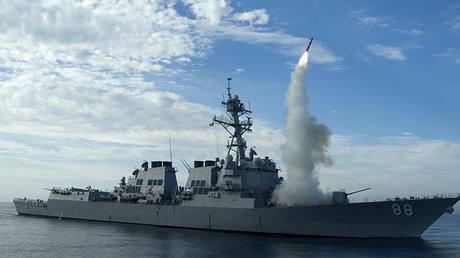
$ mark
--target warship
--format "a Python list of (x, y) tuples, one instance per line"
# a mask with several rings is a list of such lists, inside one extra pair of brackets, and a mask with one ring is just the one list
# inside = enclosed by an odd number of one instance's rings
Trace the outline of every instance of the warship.
[(366, 238), (373, 237), (420, 237), (424, 231), (445, 213), (452, 213), (454, 204), (459, 201), (460, 195), (448, 196), (396, 198), (382, 201), (362, 202), (351, 202), (348, 197), (351, 193), (340, 191), (333, 192), (328, 204), (302, 204), (282, 205), (272, 201), (272, 193), (283, 180), (278, 174), (279, 170), (274, 161), (267, 156), (260, 158), (252, 147), (247, 155), (247, 145), (243, 135), (251, 131), (252, 119), (247, 116), (251, 111), (246, 108), (237, 95), (232, 95), (229, 78), (227, 87), (228, 99), (222, 102), (228, 116), (219, 118), (215, 116), (212, 123), (220, 124), (230, 135), (227, 155), (222, 159), (194, 161), (193, 168), (181, 159), (188, 172), (188, 177), (185, 186), (177, 186), (176, 170), (171, 161), (158, 161), (144, 162), (140, 169), (136, 169), (128, 179), (123, 177), (118, 185), (110, 192), (88, 188), (52, 188), (47, 201), (15, 197), (14, 202), (18, 214), (70, 219), (125, 223), (209, 230), (309, 236), (350, 237)]

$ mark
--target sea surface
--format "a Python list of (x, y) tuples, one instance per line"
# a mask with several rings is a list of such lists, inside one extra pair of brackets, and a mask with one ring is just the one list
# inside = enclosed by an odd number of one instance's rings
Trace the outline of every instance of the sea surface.
[(137, 225), (96, 222), (26, 216), (19, 216), (16, 212), (13, 203), (0, 203), (0, 257), (160, 257), (344, 257), (460, 257), (460, 214), (445, 214), (423, 234), (421, 238), (411, 239), (362, 239), (340, 238), (295, 237), (218, 232), (199, 230), (182, 229)]

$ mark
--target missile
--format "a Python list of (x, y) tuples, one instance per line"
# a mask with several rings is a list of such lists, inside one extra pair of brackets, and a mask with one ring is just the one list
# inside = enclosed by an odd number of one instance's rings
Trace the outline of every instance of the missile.
[(311, 45), (313, 38), (313, 36), (310, 41), (306, 50), (307, 53)]

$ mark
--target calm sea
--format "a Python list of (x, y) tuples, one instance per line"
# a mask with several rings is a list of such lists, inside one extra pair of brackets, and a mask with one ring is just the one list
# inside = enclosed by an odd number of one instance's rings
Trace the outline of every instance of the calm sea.
[(217, 232), (133, 225), (33, 217), (17, 215), (13, 203), (0, 203), (0, 257), (156, 257), (169, 256), (176, 257), (460, 257), (460, 214), (444, 215), (422, 235), (422, 239), (361, 239), (294, 237)]

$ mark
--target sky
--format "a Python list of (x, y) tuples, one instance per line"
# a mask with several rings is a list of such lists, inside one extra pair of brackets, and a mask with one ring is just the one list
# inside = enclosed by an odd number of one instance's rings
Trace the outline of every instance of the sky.
[(173, 159), (179, 184), (184, 185), (188, 173), (180, 161), (207, 160), (225, 156), (227, 136), (223, 128), (209, 125), (215, 115), (225, 114), (221, 102), (226, 90), (228, 77), (232, 78), (232, 89), (252, 112), (253, 132), (246, 135), (249, 147), (255, 146), (258, 155), (271, 157), (281, 169), (280, 177), (288, 172), (281, 159), (281, 147), (285, 141), (283, 130), (287, 110), (284, 101), (291, 75), (310, 38), (314, 38), (309, 54), (307, 81), (308, 111), (333, 132), (329, 152), (334, 164), (329, 167), (316, 167), (322, 191), (371, 189), (352, 198), (380, 198), (460, 193), (460, 187), (460, 46), (460, 4), (453, 1), (237, 1), (214, 0), (136, 1), (93, 0), (65, 1), (0, 1), (0, 202), (10, 202), (16, 197), (47, 199), (48, 192), (42, 188), (60, 187), (91, 187), (109, 191), (144, 161)]

